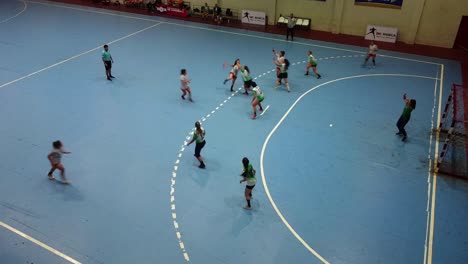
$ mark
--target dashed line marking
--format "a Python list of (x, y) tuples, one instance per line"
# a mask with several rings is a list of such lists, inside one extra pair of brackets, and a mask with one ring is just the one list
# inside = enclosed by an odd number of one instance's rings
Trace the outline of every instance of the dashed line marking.
[[(175, 221), (177, 215), (175, 211), (176, 210), (175, 199), (175, 183), (176, 183), (175, 179), (177, 175), (178, 166), (175, 165), (173, 170), (172, 175), (170, 190), (170, 207), (172, 212), (171, 214), (173, 219), (174, 219), (173, 223), (175, 230), (176, 235), (185, 260), (188, 262), (190, 261), (189, 255), (185, 248), (185, 246), (183, 242), (181, 233), (179, 229), (179, 225), (177, 221)], [(243, 87), (239, 87), (235, 93), (233, 93), (226, 99), (216, 107), (216, 109), (211, 111), (211, 114), (208, 114), (199, 121), (204, 122), (221, 107), (229, 101), (232, 97), (236, 96), (242, 88)], [(187, 136), (185, 141), (178, 154), (178, 158), (174, 164), (179, 164), (182, 155), (186, 148), (185, 147), (188, 142), (193, 134), (194, 134), (195, 128), (192, 128), (189, 133), (189, 136)], [(273, 69), (253, 78), (254, 80), (261, 77), (266, 75), (267, 73), (276, 72), (276, 69)], [(260, 115), (262, 115), (269, 109), (270, 105), (268, 105)], [(299, 61), (292, 64), (293, 65), (298, 65), (302, 62)], [(328, 56), (324, 58), (318, 58), (318, 60), (329, 59)], [(303, 61), (304, 64), (308, 61)], [(329, 58), (334, 58), (333, 56)]]

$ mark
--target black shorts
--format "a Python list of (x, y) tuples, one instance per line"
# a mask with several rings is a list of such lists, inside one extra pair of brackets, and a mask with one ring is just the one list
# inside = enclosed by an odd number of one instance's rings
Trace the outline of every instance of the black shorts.
[(110, 61), (104, 61), (105, 67), (107, 69), (111, 69), (112, 67), (112, 62)]
[(280, 79), (287, 79), (288, 77), (288, 73), (286, 72), (282, 73), (279, 73), (277, 77)]
[(252, 80), (247, 80), (249, 81), (244, 81), (244, 86), (248, 88), (251, 88), (252, 86)]
[(204, 142), (198, 143), (197, 141), (195, 149), (195, 154), (194, 156), (198, 158), (199, 157), (201, 156), (200, 153), (202, 149), (205, 145), (206, 141), (202, 141)]
[(252, 190), (255, 186), (256, 185), (251, 186), (247, 186), (246, 184), (246, 189), (248, 189)]

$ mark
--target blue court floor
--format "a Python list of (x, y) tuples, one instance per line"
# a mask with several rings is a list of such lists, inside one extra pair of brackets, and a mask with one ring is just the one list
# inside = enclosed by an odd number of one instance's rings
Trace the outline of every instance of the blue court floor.
[[(216, 264), (253, 263), (357, 263), (428, 263), (459, 264), (468, 262), (468, 182), (436, 176), (430, 171), (441, 146), (434, 131), (452, 83), (462, 82), (459, 62), (380, 50), (376, 67), (361, 67), (367, 49), (303, 39), (287, 42), (280, 36), (48, 2), (3, 0), (0, 5), (0, 263), (204, 263)], [(222, 82), (230, 71), (221, 64), (237, 59), (249, 67), (255, 80), (265, 93), (264, 108), (269, 107), (255, 120), (251, 119), (250, 96), (242, 95), (240, 77), (232, 94)], [(53, 141), (59, 138), (72, 153), (63, 158), (71, 186), (47, 180), (49, 165), (46, 157)], [(253, 191), (252, 210), (244, 211), (244, 185), (239, 184), (243, 156), (248, 157), (257, 171), (257, 185)], [(289, 71), (291, 94), (283, 87), (276, 89), (272, 49), (285, 50), (291, 65)], [(202, 171), (193, 155), (194, 146), (184, 147), (198, 119), (206, 130), (206, 146), (202, 152), (207, 167)], [(402, 96), (405, 92), (418, 103), (407, 126), (408, 140), (405, 144), (396, 135), (396, 122), (404, 107)], [(180, 99), (179, 76), (181, 67), (188, 70), (195, 103)], [(108, 43), (115, 62), (112, 82), (106, 80), (101, 58), (102, 45)], [(304, 75), (308, 49), (314, 52), (322, 79)]]

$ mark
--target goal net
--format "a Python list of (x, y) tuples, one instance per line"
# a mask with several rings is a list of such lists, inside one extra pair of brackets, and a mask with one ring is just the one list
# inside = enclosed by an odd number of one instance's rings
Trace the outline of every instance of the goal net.
[(439, 155), (435, 168), (435, 172), (441, 174), (463, 178), (468, 180), (468, 170), (467, 165), (468, 161), (467, 157), (468, 151), (468, 139), (465, 128), (466, 124), (468, 128), (468, 122), (465, 122), (463, 86), (454, 84), (452, 87), (451, 92), (447, 100), (441, 120), (436, 131), (439, 135), (439, 140), (443, 143)]

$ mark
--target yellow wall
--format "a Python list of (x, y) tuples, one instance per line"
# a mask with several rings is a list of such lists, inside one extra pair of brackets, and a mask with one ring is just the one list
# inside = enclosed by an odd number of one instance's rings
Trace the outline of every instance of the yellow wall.
[(324, 2), (311, 0), (193, 0), (193, 3), (214, 3), (218, 3), (221, 7), (241, 10), (246, 9), (266, 12), (269, 19), (268, 24), (275, 24), (280, 14), (285, 16), (291, 13), (298, 17), (311, 18), (311, 29), (360, 36), (364, 36), (367, 24), (371, 24), (380, 26), (395, 27), (399, 30), (398, 40), (410, 44), (414, 43), (451, 48), (455, 40), (462, 15), (468, 15), (468, 0), (404, 0), (402, 9), (381, 8), (355, 5), (353, 0), (328, 0)]
[(375, 7), (360, 6), (354, 5), (354, 0), (344, 0), (342, 14), (334, 14), (338, 9), (334, 7), (343, 0), (326, 0), (326, 3), (309, 0), (278, 0), (278, 6), (277, 13), (286, 13), (290, 10), (299, 16), (309, 16), (312, 20), (312, 29), (321, 30), (352, 35), (363, 36), (367, 25), (372, 24), (381, 26), (396, 27), (399, 31), (398, 40), (407, 43), (413, 44), (413, 43), (451, 48), (455, 40), (458, 30), (459, 24), (463, 15), (468, 15), (468, 0), (404, 0), (402, 9), (379, 8)]
[(330, 26), (333, 14), (334, 1), (329, 0), (325, 2), (308, 0), (277, 0), (277, 18), (281, 14), (284, 16), (288, 15), (291, 13), (298, 17), (311, 18), (311, 24), (313, 29), (323, 31), (331, 31)]
[(468, 0), (426, 0), (426, 4), (423, 10), (419, 27), (419, 29), (416, 35), (416, 42), (419, 43), (433, 46), (452, 47), (456, 37), (461, 19), (463, 15), (468, 15)]
[(190, 2), (192, 5), (193, 6), (201, 6), (205, 4), (206, 3), (209, 5), (207, 6), (213, 7), (216, 3), (217, 5), (218, 0), (189, 0), (186, 2)]
[(410, 29), (412, 14), (416, 9), (417, 4), (421, 0), (404, 0), (402, 9), (381, 8), (365, 6), (354, 5), (354, 1), (346, 1), (342, 18), (341, 29), (341, 33), (353, 35), (364, 36), (366, 30), (366, 26), (370, 24), (389, 27), (395, 27), (399, 29), (398, 40), (405, 42), (410, 42)]

